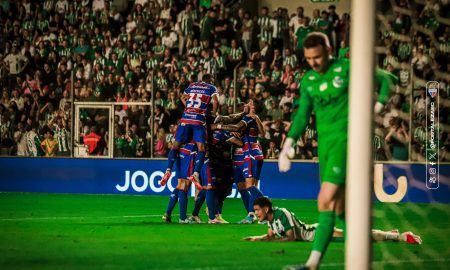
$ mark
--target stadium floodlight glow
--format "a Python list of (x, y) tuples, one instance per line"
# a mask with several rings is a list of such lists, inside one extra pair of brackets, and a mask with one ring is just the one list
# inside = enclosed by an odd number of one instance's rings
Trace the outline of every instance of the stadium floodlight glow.
[(346, 247), (346, 269), (359, 270), (370, 269), (371, 241), (370, 237), (371, 217), (371, 181), (373, 173), (372, 158), (372, 115), (373, 105), (372, 100), (374, 85), (374, 41), (375, 19), (375, 1), (369, 0), (364, 1), (354, 0), (351, 2), (352, 16), (352, 21), (350, 46), (351, 68), (350, 76), (349, 105), (348, 144), (346, 194), (346, 226), (347, 230)]

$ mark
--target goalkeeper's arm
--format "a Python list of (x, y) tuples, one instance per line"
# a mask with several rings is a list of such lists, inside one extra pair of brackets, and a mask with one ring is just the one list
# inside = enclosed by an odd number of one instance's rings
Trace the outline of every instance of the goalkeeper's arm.
[(380, 113), (382, 109), (388, 100), (390, 91), (394, 84), (398, 81), (398, 77), (391, 73), (385, 70), (380, 69), (376, 69), (376, 80), (380, 87), (379, 86), (380, 91), (377, 102), (376, 101), (375, 108), (375, 113)]

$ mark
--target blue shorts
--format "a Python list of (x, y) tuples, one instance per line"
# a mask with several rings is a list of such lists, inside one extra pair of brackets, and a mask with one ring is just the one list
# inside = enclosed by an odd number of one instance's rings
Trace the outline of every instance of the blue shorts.
[(194, 170), (195, 159), (195, 155), (193, 154), (187, 154), (180, 152), (180, 154), (177, 162), (176, 169), (178, 176), (178, 178), (186, 179), (190, 176), (191, 176)]
[(250, 178), (254, 178), (257, 180), (259, 180), (263, 163), (264, 160), (260, 160), (251, 159), (248, 163), (248, 167), (249, 176)]
[(248, 178), (254, 178), (259, 181), (263, 162), (263, 160), (246, 159), (243, 163), (239, 164), (234, 164), (233, 167), (233, 177), (234, 183), (244, 182), (243, 181)]
[(206, 127), (202, 125), (194, 124), (180, 123), (177, 128), (175, 136), (175, 140), (178, 142), (182, 143), (186, 143), (192, 140), (199, 143), (204, 143), (206, 142), (207, 134)]
[(214, 185), (215, 180), (215, 176), (213, 168), (209, 165), (211, 165), (209, 158), (205, 159), (205, 160), (201, 170), (200, 177), (201, 186)]

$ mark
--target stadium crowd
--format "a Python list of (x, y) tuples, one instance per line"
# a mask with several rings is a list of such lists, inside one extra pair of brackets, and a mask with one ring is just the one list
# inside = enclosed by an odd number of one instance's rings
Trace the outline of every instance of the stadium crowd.
[[(259, 138), (267, 159), (276, 159), (299, 104), (299, 85), (307, 66), (302, 50), (302, 41), (311, 31), (320, 31), (330, 36), (336, 57), (349, 57), (349, 39), (350, 17), (348, 13), (338, 14), (332, 4), (325, 10), (304, 10), (301, 6), (291, 15), (285, 7), (273, 10), (263, 7), (255, 14), (236, 4), (228, 6), (230, 1), (220, 0), (206, 1), (146, 0), (124, 1), (92, 0), (75, 0), (18, 1), (0, 0), (0, 10), (2, 59), (0, 115), (1, 155), (34, 156), (70, 156), (73, 147), (71, 137), (75, 136), (75, 142), (86, 145), (89, 155), (104, 155), (108, 153), (109, 140), (113, 140), (115, 157), (149, 157), (152, 151), (155, 157), (165, 157), (173, 141), (174, 130), (183, 110), (179, 97), (189, 83), (200, 80), (205, 73), (213, 74), (219, 93), (220, 115), (232, 114), (235, 105), (253, 99), (265, 129), (265, 136)], [(405, 0), (397, 0), (394, 9), (388, 1), (380, 1), (378, 48), (378, 66), (395, 74), (398, 80), (388, 105), (375, 122), (374, 137), (374, 160), (423, 160), (426, 132), (425, 118), (427, 102), (425, 84), (432, 79), (440, 82), (439, 131), (442, 161), (450, 161), (448, 137), (450, 84), (450, 26), (448, 22), (450, 11), (448, 1), (427, 0), (424, 5)], [(318, 149), (314, 115), (305, 135), (297, 143), (295, 157), (301, 159), (316, 159)], [(98, 102), (122, 102), (113, 106), (114, 123), (113, 134), (109, 134), (109, 113), (107, 109), (82, 108), (79, 112), (79, 130), (73, 131), (73, 101)], [(153, 90), (154, 118), (150, 115)], [(232, 74), (236, 68), (238, 76), (236, 86)], [(131, 106), (123, 102), (142, 102)]]

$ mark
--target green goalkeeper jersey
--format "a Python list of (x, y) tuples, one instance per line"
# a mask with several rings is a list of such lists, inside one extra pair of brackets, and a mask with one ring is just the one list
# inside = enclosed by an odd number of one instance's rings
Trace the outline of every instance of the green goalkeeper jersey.
[[(324, 74), (320, 74), (312, 70), (308, 71), (301, 80), (299, 109), (293, 122), (290, 130), (288, 136), (296, 141), (304, 133), (310, 117), (312, 110), (315, 110), (318, 135), (320, 140), (347, 139), (348, 113), (349, 93), (350, 61), (347, 59), (332, 59), (328, 69)], [(380, 84), (380, 92), (377, 100), (383, 104), (387, 101), (393, 75), (383, 70), (376, 70), (376, 79)]]

